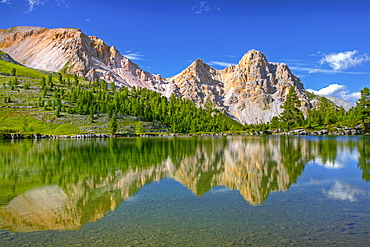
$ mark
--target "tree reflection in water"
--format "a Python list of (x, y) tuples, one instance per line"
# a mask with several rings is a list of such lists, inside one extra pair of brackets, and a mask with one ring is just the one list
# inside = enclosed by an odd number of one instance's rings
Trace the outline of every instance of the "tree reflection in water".
[(0, 187), (1, 193), (0, 228), (19, 232), (46, 230), (78, 229), (87, 222), (93, 222), (101, 218), (108, 212), (117, 208), (122, 201), (132, 196), (144, 185), (167, 177), (177, 181), (188, 187), (194, 194), (201, 196), (213, 187), (222, 185), (234, 190), (239, 190), (242, 196), (252, 205), (261, 205), (273, 191), (287, 190), (303, 172), (305, 166), (309, 161), (319, 159), (324, 163), (335, 162), (338, 151), (350, 148), (354, 153), (357, 149), (360, 156), (358, 166), (363, 170), (363, 179), (369, 181), (369, 138), (364, 137), (344, 139), (330, 138), (305, 138), (285, 136), (255, 137), (231, 136), (233, 137), (201, 137), (155, 138), (94, 139), (82, 140), (38, 140), (0, 141)]

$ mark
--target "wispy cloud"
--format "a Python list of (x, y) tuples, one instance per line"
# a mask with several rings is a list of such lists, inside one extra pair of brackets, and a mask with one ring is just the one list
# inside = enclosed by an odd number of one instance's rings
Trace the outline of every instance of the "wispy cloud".
[(352, 51), (348, 51), (336, 53), (332, 53), (324, 56), (320, 61), (320, 64), (324, 64), (326, 63), (335, 71), (340, 71), (345, 70), (351, 67), (354, 67), (363, 63), (370, 60), (370, 58), (366, 53), (362, 54), (361, 54), (356, 50)]
[[(58, 6), (64, 5), (67, 6), (66, 1), (64, 0), (26, 0), (29, 6), (28, 5), (28, 9), (27, 13), (28, 13), (32, 12), (35, 8), (37, 6), (43, 5), (48, 2), (56, 2)], [(10, 1), (11, 0), (4, 0), (6, 1)]]
[(347, 86), (343, 85), (335, 84), (331, 84), (321, 89), (316, 91), (317, 90), (308, 89), (308, 91), (312, 92), (318, 95), (322, 96), (326, 95), (336, 97), (344, 100), (351, 103), (355, 103), (360, 97), (361, 96), (360, 92), (350, 92)]
[(235, 65), (236, 64), (225, 62), (217, 61), (213, 61), (208, 63), (210, 65), (215, 65), (223, 67), (227, 67), (231, 65)]
[(123, 55), (124, 56), (129, 59), (132, 60), (145, 60), (143, 59), (144, 55), (141, 54), (141, 52), (125, 51)]
[(320, 61), (312, 62), (308, 62), (303, 60), (291, 59), (283, 59), (282, 61), (288, 65), (291, 70), (307, 72), (309, 74), (321, 73), (326, 74), (340, 74), (357, 75), (361, 75), (370, 74), (370, 72), (349, 71), (341, 70), (329, 69), (325, 69), (321, 68), (323, 64), (321, 61), (327, 56), (326, 55), (322, 55), (321, 51), (320, 53), (311, 56), (318, 56), (325, 57), (320, 60)]
[(199, 15), (200, 14), (204, 12), (215, 11), (215, 10), (219, 10), (222, 8), (218, 7), (214, 7), (210, 5), (205, 1), (203, 1), (198, 4), (192, 7), (193, 12)]
[(10, 0), (1, 0), (0, 3), (10, 4)]
[(357, 75), (363, 75), (370, 74), (370, 72), (359, 72), (343, 71), (339, 71), (324, 69), (312, 67), (303, 67), (293, 66), (289, 66), (289, 67), (291, 70), (304, 71), (308, 72), (308, 74), (322, 73), (329, 74), (340, 74)]

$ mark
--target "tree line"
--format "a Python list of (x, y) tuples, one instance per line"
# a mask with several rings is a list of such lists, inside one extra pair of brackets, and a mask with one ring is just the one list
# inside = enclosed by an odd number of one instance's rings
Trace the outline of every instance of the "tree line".
[[(356, 107), (351, 108), (347, 113), (344, 108), (336, 106), (333, 102), (324, 97), (319, 97), (317, 107), (309, 110), (307, 116), (305, 117), (300, 109), (300, 102), (295, 87), (291, 87), (284, 103), (281, 107), (285, 110), (278, 116), (274, 117), (270, 123), (268, 123), (270, 128), (279, 128), (288, 130), (295, 127), (306, 127), (311, 128), (315, 126), (322, 127), (322, 126), (335, 125), (340, 126), (340, 123), (345, 123), (348, 125), (353, 127), (361, 121), (363, 129), (366, 129), (366, 122), (370, 117), (370, 90), (366, 87), (360, 91), (361, 95), (360, 99), (356, 103)], [(314, 95), (308, 95), (312, 97)]]
[[(278, 116), (273, 117), (270, 122), (257, 125), (242, 125), (213, 107), (211, 103), (199, 108), (190, 100), (173, 95), (169, 98), (163, 96), (159, 93), (145, 88), (134, 88), (121, 87), (117, 89), (114, 84), (109, 84), (104, 80), (93, 82), (82, 82), (76, 75), (65, 78), (60, 73), (55, 77), (49, 75), (39, 80), (39, 87), (41, 91), (37, 104), (45, 110), (53, 110), (56, 117), (60, 117), (62, 113), (89, 115), (91, 124), (101, 114), (107, 114), (110, 119), (109, 126), (113, 134), (117, 131), (117, 116), (123, 116), (127, 115), (141, 118), (144, 121), (157, 121), (168, 127), (171, 133), (183, 133), (212, 132), (281, 129), (288, 130), (294, 128), (311, 128), (344, 124), (353, 127), (361, 122), (364, 128), (370, 116), (370, 90), (366, 87), (361, 90), (361, 97), (353, 108), (347, 112), (341, 107), (336, 106), (333, 102), (324, 97), (319, 97), (306, 92), (311, 99), (317, 97), (317, 106), (309, 110), (305, 116), (300, 109), (300, 103), (295, 86), (291, 87), (282, 106), (283, 112)], [(16, 78), (8, 83), (11, 89), (16, 87), (19, 83)], [(137, 133), (144, 128), (139, 125), (136, 129)], [(4, 102), (9, 103), (12, 99), (5, 97)], [(23, 85), (23, 89), (28, 89), (30, 85)]]
[[(75, 81), (72, 83), (65, 82), (61, 79), (58, 80), (68, 88), (66, 91), (63, 87), (58, 87), (54, 84), (52, 79), (48, 78), (40, 80), (40, 88), (43, 92), (38, 101), (39, 106), (47, 110), (51, 110), (55, 111), (55, 116), (59, 117), (62, 112), (72, 114), (89, 115), (91, 123), (100, 114), (107, 114), (110, 119), (110, 128), (112, 133), (116, 132), (117, 128), (116, 117), (120, 115), (127, 115), (139, 117), (146, 121), (158, 121), (168, 127), (171, 133), (217, 132), (243, 129), (242, 125), (234, 120), (226, 116), (216, 109), (198, 107), (190, 100), (173, 95), (169, 98), (163, 96), (159, 93), (145, 88), (134, 88), (121, 87), (117, 90), (113, 84), (109, 90), (108, 83), (103, 80), (93, 85), (90, 81), (88, 86), (84, 86)], [(48, 95), (52, 96), (47, 99)]]

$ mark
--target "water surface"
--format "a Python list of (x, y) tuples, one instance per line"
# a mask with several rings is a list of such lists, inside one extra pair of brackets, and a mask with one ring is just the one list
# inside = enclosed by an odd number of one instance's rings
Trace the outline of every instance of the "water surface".
[(135, 138), (72, 140), (0, 140), (0, 246), (225, 246), (229, 245), (244, 246), (368, 246), (370, 227), (370, 138), (365, 136), (349, 137), (292, 137), (279, 136), (257, 137), (230, 136), (225, 137)]

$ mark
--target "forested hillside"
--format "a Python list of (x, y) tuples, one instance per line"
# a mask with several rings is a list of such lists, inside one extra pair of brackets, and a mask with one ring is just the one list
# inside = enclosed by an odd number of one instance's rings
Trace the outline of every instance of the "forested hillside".
[(361, 89), (361, 99), (357, 102), (357, 106), (347, 112), (327, 99), (306, 92), (311, 99), (317, 101), (317, 107), (313, 108), (305, 115), (299, 109), (300, 102), (295, 90), (292, 86), (282, 107), (284, 111), (270, 122), (256, 125), (243, 125), (221, 112), (210, 102), (199, 108), (190, 100), (173, 95), (168, 99), (159, 93), (145, 88), (131, 88), (123, 87), (119, 88), (102, 80), (93, 82), (73, 75), (35, 70), (6, 61), (0, 61), (0, 133), (9, 133), (61, 135), (90, 134), (121, 134), (125, 135), (140, 134), (148, 134), (179, 133), (184, 134), (236, 132), (270, 133), (277, 130), (282, 131), (300, 128), (315, 130), (345, 127), (353, 128), (357, 126), (367, 129), (370, 116), (370, 93), (368, 88)]

